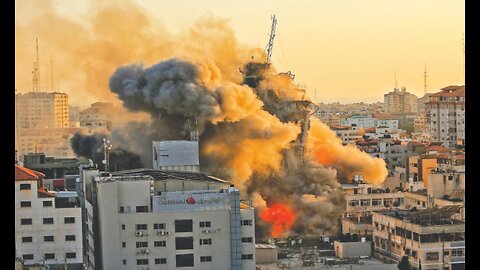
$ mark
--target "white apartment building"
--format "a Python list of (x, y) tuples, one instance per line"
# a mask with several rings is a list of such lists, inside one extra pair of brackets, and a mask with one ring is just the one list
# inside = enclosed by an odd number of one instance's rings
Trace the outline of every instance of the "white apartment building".
[(457, 140), (463, 141), (465, 138), (465, 85), (461, 86), (449, 86), (442, 89), (438, 92), (429, 96), (429, 101), (425, 103), (425, 105), (427, 116), (428, 127), (432, 142), (442, 142), (443, 146), (450, 147), (457, 145)]
[(81, 209), (77, 204), (76, 197), (66, 196), (61, 193), (50, 192), (43, 188), (43, 174), (17, 165), (15, 165), (15, 256), (23, 261), (24, 266), (28, 267), (35, 265), (48, 265), (52, 269), (65, 269), (65, 264), (68, 269), (77, 270), (83, 269), (82, 246), (81, 213)]
[(340, 125), (345, 126), (355, 126), (359, 128), (368, 128), (375, 127), (375, 120), (377, 120), (370, 115), (364, 114), (353, 114), (341, 119), (340, 124)]
[(54, 92), (50, 93), (44, 92), (30, 92), (23, 94), (16, 94), (15, 99), (15, 105), (17, 120), (17, 124), (19, 128), (58, 128), (69, 127), (69, 116), (68, 95), (65, 93)]
[(373, 228), (374, 248), (377, 255), (381, 257), (387, 257), (399, 261), (403, 256), (407, 256), (409, 263), (413, 270), (424, 269), (438, 269), (447, 270), (465, 269), (465, 222), (450, 218), (459, 210), (460, 206), (446, 206), (441, 208), (432, 208), (415, 211), (387, 210), (373, 213)]
[(87, 252), (88, 269), (255, 269), (255, 249), (254, 210), (249, 204), (240, 200), (239, 190), (230, 186), (226, 181), (195, 172), (181, 172), (141, 169), (116, 172), (114, 176), (92, 176), (99, 170), (86, 168), (81, 174), (85, 193)]
[(402, 87), (402, 89), (395, 88), (393, 91), (386, 94), (384, 94), (384, 108), (386, 113), (391, 114), (417, 113), (418, 109), (417, 108), (417, 97), (411, 93), (407, 92), (405, 87)]

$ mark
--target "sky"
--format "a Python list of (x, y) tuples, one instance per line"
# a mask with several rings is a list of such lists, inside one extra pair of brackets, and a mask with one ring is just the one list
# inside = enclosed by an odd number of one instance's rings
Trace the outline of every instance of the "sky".
[[(400, 0), (396, 1), (374, 0), (299, 0), (295, 1), (275, 0), (254, 1), (188, 0), (165, 1), (161, 0), (131, 0), (134, 6), (146, 16), (152, 25), (164, 29), (173, 34), (182, 32), (201, 17), (212, 16), (224, 19), (233, 31), (238, 43), (264, 49), (268, 41), (271, 24), (271, 15), (275, 14), (278, 20), (273, 49), (272, 63), (278, 71), (290, 71), (295, 74), (295, 83), (306, 88), (311, 98), (318, 102), (370, 102), (383, 101), (383, 95), (395, 88), (395, 76), (399, 87), (406, 87), (408, 91), (420, 97), (424, 94), (424, 69), (427, 68), (427, 92), (437, 92), (445, 86), (464, 84), (464, 63), (463, 42), (465, 25), (464, 0)], [(31, 71), (34, 53), (34, 39), (38, 35), (43, 59), (45, 83), (48, 83), (48, 57), (56, 58), (54, 65), (58, 78), (54, 83), (61, 90), (62, 84), (66, 86), (64, 90), (81, 103), (76, 92), (83, 90), (60, 79), (62, 70), (71, 70), (65, 66), (77, 64), (62, 62), (62, 56), (42, 46), (42, 31), (36, 32), (36, 27), (30, 26), (16, 32), (16, 88), (21, 92), (30, 91), (32, 83)], [(16, 25), (29, 25), (35, 16), (45, 15), (45, 3), (49, 4), (54, 13), (78, 24), (90, 24), (90, 12), (98, 6), (106, 5), (112, 1), (72, 0), (16, 0)], [(131, 58), (124, 61), (137, 62), (143, 60)], [(123, 5), (124, 1), (113, 1), (116, 5)], [(49, 21), (44, 19), (33, 26)], [(72, 36), (76, 33), (72, 27)]]

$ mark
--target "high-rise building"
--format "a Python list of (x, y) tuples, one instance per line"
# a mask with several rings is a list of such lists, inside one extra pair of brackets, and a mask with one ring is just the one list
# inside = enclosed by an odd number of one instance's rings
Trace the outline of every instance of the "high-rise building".
[(111, 103), (101, 102), (96, 102), (92, 104), (91, 103), (91, 107), (79, 112), (79, 117), (80, 127), (85, 127), (91, 129), (100, 128), (104, 128), (111, 129), (111, 116), (108, 114), (112, 114), (113, 106)]
[(66, 269), (79, 270), (83, 269), (82, 247), (81, 210), (79, 206), (75, 192), (50, 192), (43, 187), (44, 174), (19, 166), (15, 164), (15, 257), (20, 258), (25, 266), (43, 265), (52, 267), (46, 269)]
[(18, 128), (58, 128), (69, 127), (69, 114), (68, 95), (65, 93), (53, 92), (49, 93), (45, 92), (30, 92), (23, 94), (17, 94), (15, 100), (17, 123)]
[(429, 101), (425, 103), (427, 115), (427, 121), (432, 142), (440, 142), (445, 146), (451, 147), (459, 144), (458, 141), (464, 141), (460, 144), (464, 145), (465, 135), (465, 85), (461, 86), (449, 86), (442, 89), (438, 92), (429, 96)]
[(417, 97), (414, 95), (406, 91), (406, 88), (403, 87), (402, 89), (394, 88), (394, 90), (384, 95), (384, 107), (385, 113), (394, 114), (417, 113)]
[(85, 168), (80, 174), (80, 182), (85, 191), (80, 193), (85, 199), (85, 236), (87, 269), (175, 269), (179, 267), (188, 267), (188, 269), (255, 269), (255, 247), (254, 210), (249, 202), (240, 200), (240, 193), (238, 189), (229, 185), (226, 181), (196, 172), (181, 172), (140, 169), (117, 172), (112, 176), (108, 174), (93, 175), (89, 172), (98, 173), (96, 169)]

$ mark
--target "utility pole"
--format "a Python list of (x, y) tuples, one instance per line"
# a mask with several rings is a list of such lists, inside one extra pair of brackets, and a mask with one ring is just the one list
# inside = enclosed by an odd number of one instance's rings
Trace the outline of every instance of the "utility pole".
[(108, 173), (109, 171), (109, 153), (112, 148), (111, 141), (109, 139), (103, 138), (104, 146), (104, 158), (103, 162), (105, 165), (105, 173)]
[(424, 93), (426, 96), (427, 92), (427, 70), (426, 65), (425, 63), (424, 70)]

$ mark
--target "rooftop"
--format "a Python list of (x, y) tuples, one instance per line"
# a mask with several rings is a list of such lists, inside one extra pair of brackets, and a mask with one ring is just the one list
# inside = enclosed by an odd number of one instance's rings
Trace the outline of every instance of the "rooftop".
[(461, 97), (459, 96), (465, 97), (465, 85), (461, 86), (457, 86), (451, 85), (453, 86), (448, 86), (444, 88), (441, 89), (441, 91), (431, 95), (431, 97)]
[(15, 181), (28, 180), (38, 180), (43, 179), (45, 175), (42, 173), (32, 170), (26, 168), (18, 165), (15, 165)]
[(450, 205), (452, 206), (436, 207), (419, 210), (388, 210), (378, 211), (377, 213), (389, 216), (406, 222), (423, 226), (447, 225), (464, 224), (464, 222), (459, 220), (454, 219), (450, 218), (456, 213), (463, 207), (459, 205)]
[(142, 168), (140, 169), (135, 169), (113, 172), (111, 176), (139, 176), (146, 175), (151, 176), (154, 180), (158, 181), (175, 179), (179, 180), (202, 181), (221, 183), (227, 184), (229, 182), (212, 176), (208, 176), (202, 173), (196, 172), (172, 171), (155, 170), (155, 169)]

